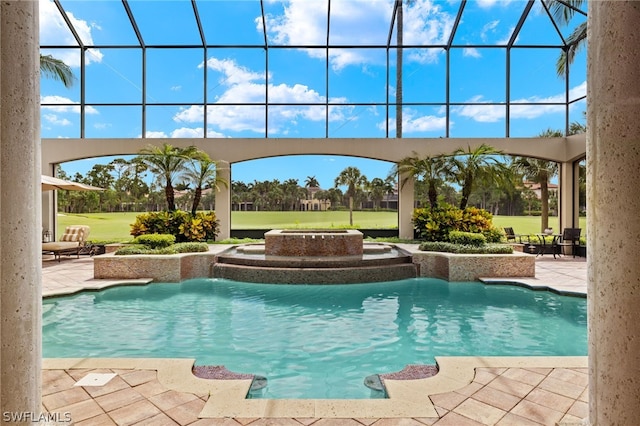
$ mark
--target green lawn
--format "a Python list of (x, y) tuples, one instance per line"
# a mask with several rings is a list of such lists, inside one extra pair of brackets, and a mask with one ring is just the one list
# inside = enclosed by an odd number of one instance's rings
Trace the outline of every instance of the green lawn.
[[(232, 212), (232, 229), (266, 229), (289, 228), (339, 228), (348, 226), (349, 220), (349, 211), (327, 211), (325, 212)], [(138, 213), (89, 213), (85, 214), (67, 214), (58, 216), (58, 236), (62, 233), (65, 227), (71, 225), (87, 225), (91, 227), (90, 239), (96, 241), (127, 241), (132, 238), (129, 233), (130, 227)], [(397, 228), (397, 213), (393, 212), (354, 212), (354, 225), (359, 228)], [(511, 226), (517, 234), (532, 234), (540, 232), (540, 217), (532, 216), (494, 216), (494, 224), (498, 227)], [(556, 231), (560, 231), (557, 217), (551, 217), (550, 224)], [(579, 219), (583, 237), (586, 233), (586, 217)]]

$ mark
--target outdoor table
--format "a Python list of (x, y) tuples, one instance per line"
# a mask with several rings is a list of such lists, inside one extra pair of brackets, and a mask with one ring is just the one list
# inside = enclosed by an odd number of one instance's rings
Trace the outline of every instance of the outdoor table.
[[(547, 247), (551, 247), (551, 251), (555, 260), (557, 253), (559, 256), (558, 248), (559, 250), (558, 242), (562, 234), (553, 234), (539, 233), (535, 234), (538, 239), (540, 243), (537, 251), (536, 256), (543, 256), (545, 252)], [(553, 237), (551, 242), (547, 242), (546, 237)]]

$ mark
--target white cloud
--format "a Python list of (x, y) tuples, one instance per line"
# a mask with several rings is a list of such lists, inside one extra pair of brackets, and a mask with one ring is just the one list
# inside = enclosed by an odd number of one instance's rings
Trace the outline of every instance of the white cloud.
[(72, 124), (71, 121), (65, 118), (61, 118), (59, 117), (55, 114), (43, 114), (43, 117), (45, 121), (51, 124), (58, 126), (68, 126)]
[[(446, 117), (442, 116), (426, 115), (419, 115), (417, 111), (405, 108), (403, 111), (403, 133), (407, 134), (421, 132), (432, 132), (446, 129)], [(390, 132), (396, 130), (396, 122), (395, 118), (389, 118), (389, 128)], [(378, 123), (378, 129), (385, 130), (385, 121)]]
[(479, 49), (473, 48), (464, 48), (463, 51), (463, 56), (468, 57), (480, 58), (482, 56), (478, 50)]
[[(561, 103), (565, 102), (565, 98), (564, 94), (560, 94), (542, 98), (535, 96), (513, 100), (510, 110), (510, 119), (531, 119), (538, 118), (547, 114), (563, 112), (566, 106), (562, 105), (542, 105), (545, 103)], [(470, 118), (478, 122), (496, 122), (505, 118), (506, 110), (504, 105), (466, 105), (464, 106), (452, 107), (452, 112), (461, 116)], [(586, 95), (586, 81), (571, 89), (570, 90), (570, 99), (574, 99)], [(489, 101), (483, 101), (482, 96), (478, 95), (466, 102), (491, 102)], [(518, 103), (537, 103), (533, 105), (512, 105)]]
[[(222, 91), (215, 99), (215, 103), (264, 103), (266, 92), (266, 83), (264, 73), (259, 73), (238, 65), (234, 60), (211, 58), (206, 61), (209, 68), (220, 73), (218, 81)], [(230, 131), (248, 131), (264, 135), (265, 123), (265, 108), (261, 105), (215, 105), (208, 108), (207, 122), (219, 129)], [(315, 121), (324, 121), (326, 116), (325, 106), (305, 105), (293, 105), (289, 106), (271, 106), (269, 110), (269, 127), (271, 133), (285, 133), (289, 127), (299, 124), (300, 120)], [(268, 93), (270, 103), (315, 104), (325, 102), (325, 97), (306, 85), (296, 84), (292, 86), (284, 84), (274, 85), (269, 84)], [(202, 123), (204, 119), (204, 107), (196, 105), (180, 109), (173, 119), (180, 123)], [(329, 110), (329, 121), (345, 121), (353, 110), (353, 106), (331, 106)], [(347, 103), (347, 98), (331, 98), (332, 103)]]
[[(41, 96), (41, 104), (59, 104), (61, 105), (49, 106), (42, 106), (41, 109), (61, 113), (80, 113), (80, 106), (78, 102), (72, 101), (68, 98), (56, 95), (48, 95), (46, 96)], [(98, 110), (93, 107), (89, 106), (85, 106), (85, 110), (86, 114), (99, 114)]]
[[(331, 15), (329, 43), (333, 45), (385, 45), (392, 14), (393, 2), (361, 0), (336, 0), (331, 3)], [(267, 15), (266, 24), (270, 41), (286, 45), (314, 45), (323, 46), (326, 42), (327, 14), (327, 2), (302, 0), (292, 0), (285, 4), (283, 15)], [(431, 0), (418, 0), (404, 8), (404, 43), (408, 45), (442, 44), (446, 42), (455, 18), (444, 11)], [(382, 52), (376, 50), (356, 49), (333, 49), (329, 52), (332, 69), (339, 70), (347, 66), (380, 63), (385, 57)], [(423, 62), (434, 62), (442, 52), (441, 48), (409, 53), (408, 60)], [(305, 49), (309, 57), (325, 59), (325, 49)], [(262, 19), (256, 18), (256, 28), (262, 32)]]
[(168, 138), (168, 137), (165, 132), (159, 131), (148, 131), (145, 133), (145, 137), (148, 138)]
[(480, 38), (484, 41), (488, 40), (489, 35), (491, 35), (495, 34), (497, 28), (500, 22), (499, 20), (493, 20), (484, 25), (481, 30), (480, 34)]
[(497, 5), (501, 6), (505, 6), (509, 5), (510, 2), (511, 4), (511, 0), (476, 0), (476, 4), (480, 7), (486, 9), (492, 8), (493, 7)]
[(93, 127), (96, 129), (102, 130), (107, 129), (112, 127), (112, 124), (110, 123), (95, 123)]
[[(61, 45), (78, 46), (77, 42), (68, 28), (54, 3), (49, 0), (40, 0), (39, 7), (40, 43), (42, 45), (52, 44)], [(77, 18), (71, 12), (67, 12), (68, 17), (78, 34), (80, 38), (85, 45), (93, 45), (92, 29), (100, 30), (99, 26)], [(80, 67), (80, 50), (70, 49), (61, 49), (55, 51), (54, 56), (73, 68)], [(93, 62), (101, 62), (103, 55), (98, 49), (90, 49), (89, 54), (85, 55), (85, 59), (87, 66)]]

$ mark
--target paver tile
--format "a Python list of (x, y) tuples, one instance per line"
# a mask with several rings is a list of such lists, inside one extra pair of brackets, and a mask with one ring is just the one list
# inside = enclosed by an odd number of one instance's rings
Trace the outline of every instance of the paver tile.
[(143, 396), (147, 398), (160, 394), (167, 391), (167, 388), (163, 385), (156, 379), (153, 380), (134, 387), (134, 389)]
[(433, 426), (487, 426), (476, 421), (466, 417), (454, 412), (450, 412), (443, 417), (437, 422)]
[(202, 410), (204, 408), (205, 402), (197, 398), (193, 400), (181, 405), (177, 406), (165, 411), (166, 414), (170, 417), (177, 423), (181, 425), (186, 425), (191, 423), (197, 420), (199, 414)]
[(503, 417), (507, 412), (503, 410), (473, 399), (467, 399), (457, 406), (453, 411), (457, 413), (486, 425), (493, 425)]
[(569, 369), (554, 369), (553, 373), (550, 373), (549, 377), (555, 379), (568, 382), (580, 386), (588, 386), (588, 373), (584, 373)]
[(534, 421), (546, 425), (554, 425), (563, 417), (564, 413), (540, 405), (523, 399), (511, 412), (511, 413)]
[(101, 407), (92, 399), (87, 400), (83, 401), (72, 404), (68, 406), (61, 407), (56, 410), (58, 412), (68, 412), (71, 414), (71, 418), (74, 423), (79, 422), (86, 419), (97, 416), (104, 413)]
[(536, 388), (524, 398), (527, 400), (535, 403), (561, 412), (565, 412), (574, 404), (575, 400), (540, 388)]
[(149, 401), (155, 405), (162, 410), (165, 411), (188, 402), (198, 399), (194, 394), (182, 392), (178, 392), (173, 390), (168, 390), (168, 391), (149, 397)]
[(545, 379), (546, 375), (539, 374), (522, 368), (510, 368), (505, 372), (501, 376), (524, 383), (535, 386)]
[(540, 383), (539, 387), (546, 390), (575, 399), (576, 399), (584, 392), (585, 386), (581, 386), (568, 382), (548, 377)]
[(487, 384), (487, 387), (497, 389), (502, 391), (516, 396), (522, 398), (528, 394), (533, 388), (533, 386), (514, 380), (504, 377), (500, 376)]
[(451, 410), (458, 406), (459, 404), (467, 398), (466, 396), (455, 392), (450, 392), (442, 394), (431, 395), (430, 398), (435, 406), (443, 407), (448, 410)]
[(532, 420), (521, 417), (512, 413), (507, 413), (495, 426), (541, 426), (541, 423), (536, 422)]
[(98, 404), (107, 412), (109, 412), (128, 405), (143, 399), (144, 397), (130, 387), (114, 392), (94, 398)]
[(108, 382), (103, 386), (83, 386), (82, 388), (94, 398), (124, 389), (131, 387), (118, 376), (115, 376)]
[(132, 370), (125, 373), (121, 373), (120, 375), (124, 381), (133, 387), (156, 379), (157, 375), (156, 370)]
[(100, 414), (100, 415), (90, 418), (84, 420), (79, 422), (73, 422), (74, 426), (114, 426), (117, 424), (106, 414)]
[(522, 399), (515, 396), (490, 387), (484, 387), (477, 392), (471, 397), (474, 399), (480, 401), (506, 411), (511, 410)]
[(567, 414), (569, 414), (580, 418), (584, 418), (588, 417), (589, 413), (589, 406), (587, 402), (579, 401), (575, 401), (573, 405), (571, 406), (567, 412)]
[(42, 397), (42, 402), (46, 409), (50, 412), (56, 411), (58, 408), (68, 406), (78, 402), (84, 401), (92, 398), (80, 387), (72, 387), (65, 390)]
[(133, 424), (133, 425), (138, 426), (173, 426), (178, 424), (164, 413), (160, 413), (152, 417), (147, 418)]
[(143, 420), (148, 419), (153, 417), (161, 412), (158, 408), (147, 400), (144, 399), (134, 403), (110, 412), (109, 414), (117, 424), (127, 425), (134, 424)]

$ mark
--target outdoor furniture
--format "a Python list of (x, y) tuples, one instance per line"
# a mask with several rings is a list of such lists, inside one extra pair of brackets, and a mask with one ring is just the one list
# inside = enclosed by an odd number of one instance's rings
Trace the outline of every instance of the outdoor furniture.
[(504, 227), (505, 237), (506, 235), (507, 242), (520, 243), (522, 243), (522, 237), (525, 235), (519, 234), (515, 234), (514, 229), (511, 227)]
[(53, 254), (55, 259), (57, 259), (59, 263), (61, 259), (61, 255), (70, 255), (75, 254), (79, 259), (80, 252), (84, 247), (88, 236), (90, 232), (90, 226), (76, 225), (78, 226), (68, 226), (58, 242), (42, 242), (42, 254)]
[(576, 255), (580, 244), (581, 228), (564, 228), (561, 237), (557, 243), (562, 252), (562, 254), (566, 254), (566, 248), (571, 247), (572, 252), (574, 259)]
[[(558, 244), (563, 234), (557, 234), (539, 233), (535, 235), (540, 243), (535, 245), (530, 245), (530, 247), (535, 247), (536, 251), (536, 256), (542, 256), (545, 254), (552, 254), (555, 260), (556, 255), (560, 255), (560, 247)], [(548, 237), (552, 237), (549, 241)]]

